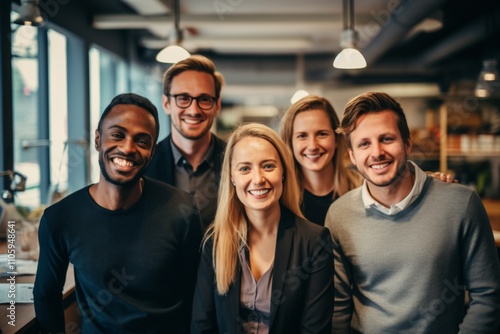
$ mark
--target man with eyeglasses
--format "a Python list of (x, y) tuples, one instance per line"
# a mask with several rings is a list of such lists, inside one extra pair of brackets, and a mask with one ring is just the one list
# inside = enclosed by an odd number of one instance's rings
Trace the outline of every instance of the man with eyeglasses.
[(223, 76), (215, 70), (215, 66), (211, 60), (201, 55), (193, 55), (173, 65), (164, 73), (162, 102), (165, 113), (170, 116), (171, 126), (171, 134), (159, 143), (154, 156), (147, 170), (146, 175), (172, 185), (194, 195), (205, 228), (211, 223), (215, 215), (222, 156), (225, 143), (210, 130), (221, 108), (221, 88), (224, 82)]

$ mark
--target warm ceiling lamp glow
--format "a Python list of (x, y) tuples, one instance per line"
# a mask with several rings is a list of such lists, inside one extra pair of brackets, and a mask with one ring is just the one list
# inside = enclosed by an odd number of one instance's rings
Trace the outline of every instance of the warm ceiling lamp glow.
[(496, 60), (486, 60), (484, 61), (483, 62), (483, 68), (480, 74), (480, 79), (487, 81), (494, 81), (498, 80), (498, 75), (497, 64)]
[(344, 26), (341, 35), (340, 45), (343, 49), (336, 57), (333, 63), (333, 67), (341, 69), (356, 69), (365, 68), (367, 64), (365, 59), (361, 53), (356, 47), (357, 33), (354, 29), (354, 15), (353, 0), (344, 0), (343, 5), (343, 20)]
[(178, 45), (169, 45), (163, 49), (158, 53), (156, 57), (156, 61), (163, 63), (177, 63), (177, 62), (187, 58), (190, 56), (190, 53), (180, 46)]
[(44, 21), (40, 11), (39, 4), (39, 0), (21, 0), (21, 6), (19, 9), (19, 16), (13, 23), (20, 25), (33, 26), (40, 26), (44, 24)]
[(190, 53), (181, 46), (183, 38), (183, 32), (180, 28), (180, 23), (179, 25), (180, 17), (179, 0), (173, 0), (172, 3), (174, 15), (174, 29), (170, 43), (172, 44), (163, 49), (157, 54), (156, 59), (158, 62), (167, 63), (175, 63), (189, 57)]
[(486, 98), (490, 96), (490, 92), (485, 82), (481, 80), (479, 80), (476, 85), (475, 92), (475, 96), (479, 98)]
[(311, 94), (307, 91), (302, 89), (298, 89), (293, 95), (290, 100), (291, 104), (293, 104), (298, 101), (304, 97), (305, 97)]
[(366, 61), (360, 51), (354, 48), (345, 48), (338, 54), (334, 61), (333, 66), (340, 69), (356, 69), (365, 68), (367, 65)]

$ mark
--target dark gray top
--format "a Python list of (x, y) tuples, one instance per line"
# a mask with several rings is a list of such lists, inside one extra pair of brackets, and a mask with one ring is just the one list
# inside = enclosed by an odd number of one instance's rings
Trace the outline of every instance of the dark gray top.
[(212, 138), (210, 146), (202, 162), (195, 171), (190, 163), (182, 154), (171, 140), (171, 146), (175, 164), (175, 182), (174, 186), (193, 195), (200, 212), (204, 212), (206, 210), (211, 210), (209, 203), (209, 200), (217, 195), (216, 182), (216, 178), (213, 159), (214, 151), (214, 139)]

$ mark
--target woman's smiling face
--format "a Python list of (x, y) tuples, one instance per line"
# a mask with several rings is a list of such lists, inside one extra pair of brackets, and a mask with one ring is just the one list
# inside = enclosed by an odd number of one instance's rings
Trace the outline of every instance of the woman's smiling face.
[(266, 140), (261, 138), (247, 136), (234, 145), (231, 163), (231, 179), (235, 187), (237, 196), (245, 208), (247, 214), (251, 211), (265, 211), (279, 209), (279, 203), (283, 190), (283, 168), (279, 154), (275, 147), (271, 143)]
[(319, 171), (323, 170), (329, 165), (333, 163), (332, 160), (335, 153), (336, 146), (335, 133), (331, 125), (330, 120), (326, 112), (322, 110), (317, 109), (299, 112), (296, 116), (293, 123), (292, 140), (293, 153), (296, 160), (301, 166), (302, 170)]

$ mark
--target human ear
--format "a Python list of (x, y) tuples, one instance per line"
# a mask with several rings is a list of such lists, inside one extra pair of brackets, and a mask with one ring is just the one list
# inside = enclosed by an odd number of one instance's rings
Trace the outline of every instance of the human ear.
[(169, 97), (163, 94), (162, 97), (162, 106), (164, 111), (166, 115), (170, 115), (171, 113), (169, 99)]
[(94, 143), (96, 151), (99, 151), (100, 134), (99, 130), (96, 129), (95, 132), (95, 138)]

